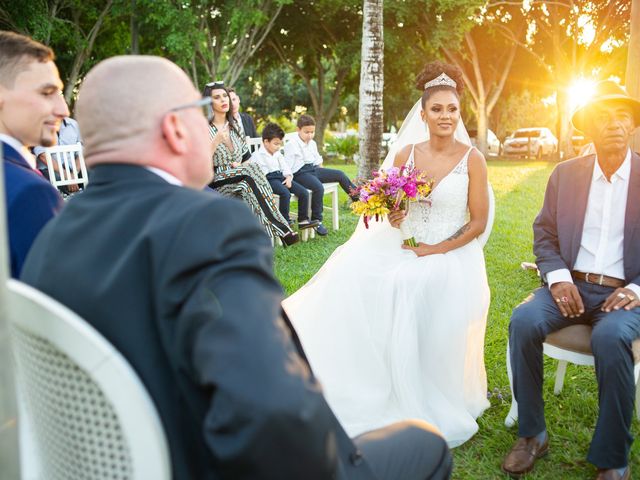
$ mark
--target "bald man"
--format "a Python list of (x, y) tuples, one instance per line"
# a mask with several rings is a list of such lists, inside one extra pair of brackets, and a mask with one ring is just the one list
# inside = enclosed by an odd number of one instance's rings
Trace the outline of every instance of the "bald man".
[[(43, 230), (25, 264), (23, 279), (73, 309), (102, 333), (131, 363), (153, 398), (169, 442), (173, 479), (398, 479), (447, 478), (451, 463), (445, 442), (421, 423), (398, 424), (352, 441), (348, 438), (325, 401), (290, 324), (281, 311), (282, 290), (273, 273), (273, 248), (256, 218), (242, 202), (201, 190), (212, 180), (211, 151), (207, 119), (200, 108), (205, 102), (179, 67), (158, 57), (126, 56), (105, 60), (88, 73), (79, 93), (76, 115), (85, 135), (86, 160), (90, 168), (90, 182), (85, 192), (69, 201), (64, 211)], [(72, 257), (56, 255), (72, 242), (81, 246)]]
[(35, 170), (35, 160), (27, 148), (35, 145), (54, 146), (62, 118), (70, 114), (61, 93), (62, 83), (55, 64), (53, 50), (27, 37), (12, 32), (0, 31), (0, 144), (3, 156), (7, 219), (8, 223), (11, 276), (15, 278), (19, 277), (23, 264), (35, 238), (43, 227), (62, 206), (62, 200), (56, 189)]

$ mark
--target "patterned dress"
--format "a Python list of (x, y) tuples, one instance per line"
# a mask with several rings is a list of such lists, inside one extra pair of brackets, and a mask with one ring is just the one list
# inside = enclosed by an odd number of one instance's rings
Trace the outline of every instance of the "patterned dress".
[[(239, 135), (234, 129), (230, 128), (230, 137), (233, 147), (232, 151), (223, 143), (219, 144), (213, 156), (214, 179), (210, 186), (222, 194), (227, 196), (240, 197), (248, 204), (260, 221), (271, 238), (282, 237), (292, 232), (286, 219), (281, 215), (273, 198), (273, 192), (264, 174), (258, 165), (252, 162), (246, 162), (237, 167), (231, 167), (234, 162), (241, 163), (243, 157), (248, 151), (248, 147), (243, 136)], [(214, 126), (210, 126), (210, 133), (212, 140), (219, 130)]]

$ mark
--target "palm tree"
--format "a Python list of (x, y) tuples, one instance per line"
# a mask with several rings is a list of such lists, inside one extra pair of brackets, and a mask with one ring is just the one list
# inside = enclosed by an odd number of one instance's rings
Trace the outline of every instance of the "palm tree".
[(383, 121), (383, 91), (384, 81), (383, 68), (384, 50), (383, 27), (383, 0), (364, 0), (363, 13), (363, 26), (361, 60), (361, 71), (359, 93), (359, 146), (358, 177), (363, 178), (370, 178), (373, 171), (377, 169), (380, 163), (382, 143)]

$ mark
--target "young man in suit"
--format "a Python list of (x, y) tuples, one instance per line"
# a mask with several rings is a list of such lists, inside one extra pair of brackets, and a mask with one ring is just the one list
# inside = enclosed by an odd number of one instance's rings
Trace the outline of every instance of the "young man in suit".
[[(241, 201), (202, 190), (213, 179), (208, 121), (199, 107), (211, 105), (211, 97), (202, 100), (186, 74), (174, 64), (158, 57), (128, 56), (105, 60), (91, 70), (82, 84), (77, 105), (77, 117), (83, 129), (87, 165), (91, 166), (91, 180), (85, 192), (69, 200), (63, 212), (44, 228), (26, 263), (22, 279), (71, 308), (101, 332), (129, 360), (153, 398), (168, 440), (174, 480), (199, 479), (402, 479), (449, 478), (451, 460), (444, 440), (420, 422), (402, 422), (351, 441), (341, 427), (324, 398), (294, 332), (280, 306), (284, 293), (273, 272), (273, 248), (258, 221)], [(73, 242), (83, 246), (71, 256), (53, 255)]]
[(51, 49), (27, 37), (12, 32), (0, 31), (0, 144), (2, 148), (6, 194), (6, 205), (8, 222), (11, 274), (15, 279), (19, 276), (26, 256), (35, 238), (43, 227), (61, 207), (61, 198), (56, 189), (35, 170), (35, 160), (26, 147), (37, 145), (51, 146), (55, 144), (57, 131), (63, 118), (70, 114), (61, 93), (62, 85), (54, 60), (54, 55)]
[(232, 113), (237, 123), (245, 137), (256, 138), (258, 137), (254, 121), (250, 115), (244, 112), (240, 112), (240, 98), (234, 88), (230, 88), (228, 89), (231, 102), (231, 107)]
[(545, 284), (512, 312), (509, 334), (514, 393), (518, 403), (519, 439), (503, 462), (502, 470), (516, 478), (532, 469), (536, 460), (548, 452), (549, 444), (542, 397), (543, 366), (542, 345), (548, 334), (576, 323), (584, 323), (593, 326), (591, 341), (599, 392), (599, 415), (587, 459), (598, 468), (597, 480), (630, 479), (628, 457), (633, 438), (630, 431), (635, 398), (634, 363), (631, 343), (640, 336), (640, 204), (640, 156), (629, 149), (631, 135), (640, 122), (640, 101), (630, 97), (615, 82), (605, 81), (597, 84), (595, 96), (573, 115), (573, 125), (593, 139), (596, 153), (564, 162), (558, 165), (549, 179), (543, 206), (534, 223), (534, 251), (537, 265)]

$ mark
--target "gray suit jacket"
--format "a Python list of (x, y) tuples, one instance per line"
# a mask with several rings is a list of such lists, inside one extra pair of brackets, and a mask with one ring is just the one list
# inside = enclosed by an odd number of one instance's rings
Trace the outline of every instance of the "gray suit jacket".
[[(247, 207), (240, 201), (172, 185), (145, 169), (129, 165), (104, 165), (93, 168), (88, 188), (70, 200), (60, 215), (47, 225), (33, 245), (21, 278), (72, 309), (96, 328), (126, 357), (146, 386), (158, 410), (169, 443), (174, 480), (237, 479), (325, 479), (330, 478), (371, 479), (375, 477), (329, 408), (309, 367), (294, 332), (281, 310), (282, 290), (273, 272), (273, 249), (265, 232)], [(69, 244), (78, 246), (69, 256)]]
[[(534, 237), (534, 250), (537, 265), (543, 278), (551, 271), (564, 268), (572, 270), (576, 261), (581, 241), (587, 204), (595, 159), (595, 154), (564, 161), (557, 165), (549, 178), (542, 209), (533, 223)], [(640, 285), (640, 156), (632, 152), (630, 177), (627, 204), (618, 206), (625, 211), (625, 224), (623, 249), (625, 282)]]

